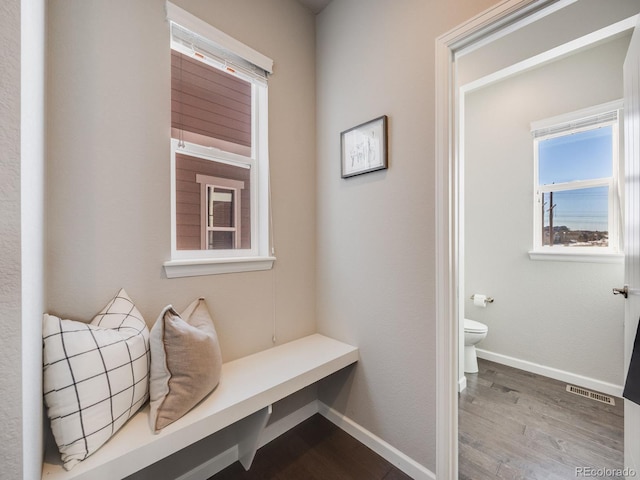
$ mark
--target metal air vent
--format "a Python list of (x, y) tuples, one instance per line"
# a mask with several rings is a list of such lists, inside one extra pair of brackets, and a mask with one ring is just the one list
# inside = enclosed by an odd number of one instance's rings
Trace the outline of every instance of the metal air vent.
[(583, 388), (572, 385), (566, 385), (566, 391), (574, 394), (578, 395), (610, 405), (615, 405), (615, 401), (613, 397), (599, 393), (588, 390)]

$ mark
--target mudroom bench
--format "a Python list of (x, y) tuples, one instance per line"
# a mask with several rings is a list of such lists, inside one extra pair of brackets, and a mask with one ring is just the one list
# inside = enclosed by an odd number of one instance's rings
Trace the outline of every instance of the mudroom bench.
[(203, 402), (183, 417), (165, 428), (158, 434), (152, 433), (149, 424), (149, 404), (125, 424), (105, 445), (70, 471), (63, 469), (58, 451), (54, 445), (46, 450), (42, 480), (105, 480), (122, 479), (242, 419), (251, 416), (245, 437), (238, 445), (239, 461), (248, 469), (258, 448), (260, 434), (268, 422), (272, 404), (357, 361), (359, 349), (319, 334), (318, 333), (223, 364), (220, 384)]

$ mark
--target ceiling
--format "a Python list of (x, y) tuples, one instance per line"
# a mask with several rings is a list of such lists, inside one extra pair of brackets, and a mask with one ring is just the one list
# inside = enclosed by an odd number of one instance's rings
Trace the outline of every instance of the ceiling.
[(305, 6), (315, 14), (319, 13), (323, 9), (332, 1), (330, 0), (296, 0), (301, 4)]

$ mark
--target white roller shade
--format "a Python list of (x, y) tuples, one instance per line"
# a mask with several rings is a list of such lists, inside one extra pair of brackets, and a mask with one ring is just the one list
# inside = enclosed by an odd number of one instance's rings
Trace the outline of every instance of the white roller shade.
[(227, 66), (252, 78), (265, 81), (267, 74), (273, 73), (273, 60), (229, 36), (195, 16), (167, 1), (167, 17), (171, 24), (171, 34), (172, 46), (184, 53), (191, 51), (196, 52), (206, 57), (209, 61), (220, 64), (222, 67)]

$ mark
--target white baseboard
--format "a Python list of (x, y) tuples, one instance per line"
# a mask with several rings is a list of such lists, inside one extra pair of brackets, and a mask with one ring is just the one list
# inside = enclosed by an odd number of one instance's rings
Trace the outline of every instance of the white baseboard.
[(458, 391), (459, 393), (464, 391), (466, 389), (467, 385), (467, 380), (466, 376), (463, 375), (459, 380), (458, 383)]
[(350, 419), (319, 401), (319, 413), (343, 430), (384, 458), (415, 480), (436, 480), (435, 474), (394, 447)]
[[(315, 414), (319, 413), (336, 425), (394, 465), (415, 480), (436, 480), (435, 474), (428, 469), (350, 419), (321, 402), (316, 400), (267, 426), (262, 433), (259, 442), (260, 448)], [(177, 480), (206, 480), (212, 476), (238, 461), (238, 448), (235, 446), (180, 476)]]
[(623, 386), (610, 383), (565, 371), (531, 362), (500, 354), (481, 349), (476, 348), (477, 357), (540, 375), (541, 375), (588, 389), (618, 397), (622, 397)]

